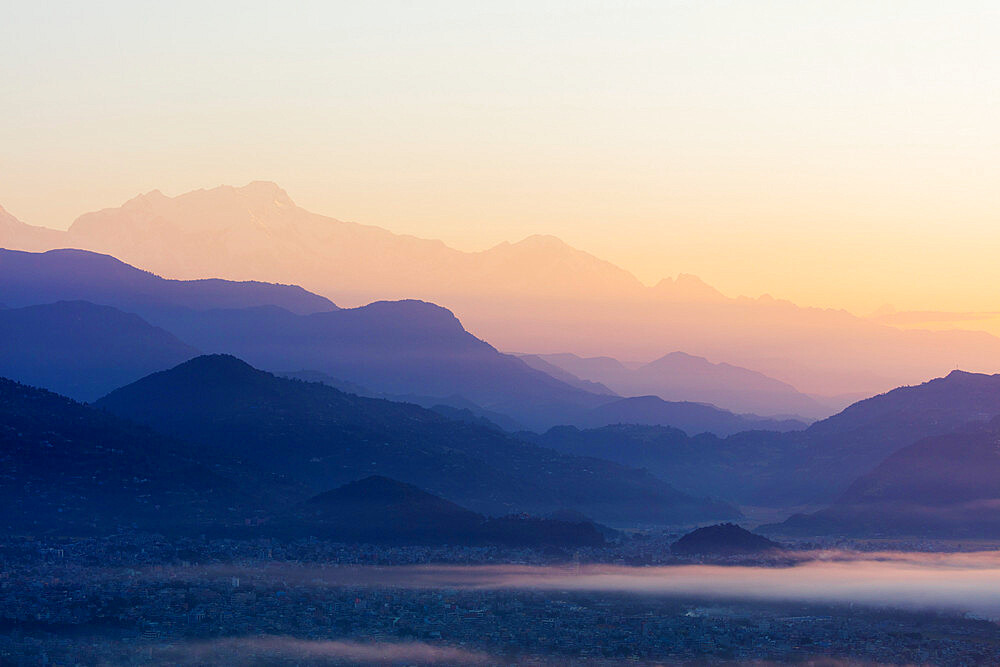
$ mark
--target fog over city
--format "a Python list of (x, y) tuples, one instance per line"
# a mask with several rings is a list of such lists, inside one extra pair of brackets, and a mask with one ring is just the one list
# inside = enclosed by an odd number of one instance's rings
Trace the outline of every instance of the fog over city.
[(158, 659), (178, 664), (238, 664), (249, 655), (268, 658), (326, 662), (330, 661), (367, 664), (402, 663), (416, 665), (447, 664), (473, 665), (487, 663), (488, 655), (452, 647), (433, 646), (420, 642), (390, 642), (368, 643), (345, 641), (309, 641), (291, 637), (264, 636), (247, 638), (229, 638), (198, 642), (191, 642), (173, 646), (152, 648)]
[[(1000, 554), (993, 552), (939, 553), (883, 552), (864, 553), (827, 550), (799, 553), (788, 557), (794, 565), (773, 567), (694, 564), (659, 567), (633, 567), (595, 564), (562, 566), (492, 565), (469, 566), (435, 565), (378, 567), (305, 565), (270, 563), (260, 565), (158, 566), (134, 573), (158, 582), (221, 579), (242, 580), (255, 585), (280, 584), (326, 588), (353, 587), (456, 590), (521, 589), (648, 594), (750, 600), (864, 605), (876, 607), (963, 612), (989, 619), (1000, 618)], [(121, 576), (118, 570), (108, 570), (107, 576)]]

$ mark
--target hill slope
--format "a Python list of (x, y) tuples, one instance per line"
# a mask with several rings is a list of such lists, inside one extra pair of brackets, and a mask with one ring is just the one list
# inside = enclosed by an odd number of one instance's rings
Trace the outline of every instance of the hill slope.
[(544, 357), (549, 355), (517, 354), (519, 358), (531, 367), (541, 371), (573, 386), (598, 394), (617, 396), (616, 392), (601, 383), (583, 379), (559, 366), (549, 361)]
[(726, 523), (699, 528), (683, 536), (671, 545), (671, 552), (680, 555), (707, 555), (726, 556), (744, 554), (752, 554), (781, 549), (781, 545), (762, 536), (753, 533), (731, 523)]
[(0, 378), (0, 526), (0, 530), (38, 534), (49, 532), (102, 533), (133, 525), (152, 530), (202, 530), (205, 526), (239, 522), (258, 513), (276, 498), (227, 469), (209, 455), (53, 393)]
[(857, 479), (830, 507), (812, 514), (794, 516), (782, 524), (766, 527), (770, 531), (788, 534), (899, 535), (938, 537), (996, 537), (1000, 532), (1000, 417), (985, 426), (971, 427), (947, 434), (923, 439), (894, 453), (870, 472)]
[(136, 315), (82, 301), (62, 302), (21, 308), (0, 309), (0, 375), (31, 385), (45, 388), (81, 401), (93, 401), (115, 388), (134, 381), (150, 373), (172, 367), (199, 354), (197, 350), (160, 328), (151, 326)]

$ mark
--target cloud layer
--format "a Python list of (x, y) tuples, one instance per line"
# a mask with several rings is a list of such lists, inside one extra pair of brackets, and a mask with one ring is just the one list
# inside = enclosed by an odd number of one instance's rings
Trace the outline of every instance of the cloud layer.
[(278, 636), (233, 638), (151, 647), (151, 654), (159, 662), (170, 664), (201, 664), (238, 665), (276, 660), (358, 664), (464, 665), (486, 664), (489, 658), (486, 654), (447, 646), (433, 646), (419, 642), (399, 642), (369, 643), (345, 641), (316, 641)]
[(1000, 552), (941, 554), (892, 552), (866, 553), (826, 551), (799, 554), (799, 563), (788, 567), (749, 567), (698, 565), (641, 568), (597, 565), (567, 567), (499, 566), (474, 566), (329, 567), (317, 565), (270, 564), (257, 566), (161, 567), (146, 570), (144, 575), (157, 579), (207, 579), (240, 576), (249, 586), (274, 584), (323, 587), (371, 587), (479, 589), (516, 589), (611, 592), (774, 601), (795, 601), (968, 612), (988, 618), (1000, 618)]

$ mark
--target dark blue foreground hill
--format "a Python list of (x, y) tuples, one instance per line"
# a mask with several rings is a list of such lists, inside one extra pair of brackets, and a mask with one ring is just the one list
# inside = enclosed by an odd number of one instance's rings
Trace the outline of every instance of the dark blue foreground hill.
[(244, 468), (227, 466), (225, 461), (201, 449), (182, 443), (58, 395), (0, 377), (0, 532), (27, 534), (99, 534), (134, 528), (164, 532), (202, 532), (209, 526), (242, 524), (245, 520), (263, 516), (267, 508), (289, 503), (298, 491), (265, 473), (256, 476)]
[(517, 516), (488, 518), (411, 485), (381, 476), (373, 475), (313, 497), (298, 505), (263, 529), (272, 534), (309, 535), (346, 542), (434, 544), (494, 544), (514, 546), (599, 546), (605, 541), (593, 523), (564, 521)]
[(896, 452), (867, 474), (860, 477), (829, 507), (811, 514), (797, 514), (783, 523), (760, 528), (771, 533), (788, 535), (901, 536), (944, 538), (996, 538), (1000, 533), (1000, 416), (985, 425), (971, 425), (952, 433), (923, 439)]
[(55, 394), (0, 377), (0, 535), (102, 535), (135, 530), (176, 535), (208, 534), (235, 537), (281, 537), (294, 539), (309, 536), (342, 541), (382, 543), (541, 546), (574, 547), (604, 544), (594, 523), (515, 517), (490, 519), (407, 484), (380, 477), (370, 477), (310, 498), (307, 489), (264, 469), (240, 463), (199, 446), (164, 437), (143, 427)]
[(783, 549), (782, 545), (760, 535), (754, 534), (731, 522), (699, 528), (683, 536), (671, 546), (671, 552), (678, 555), (728, 556), (760, 553)]
[(326, 385), (286, 379), (255, 369), (230, 355), (201, 356), (168, 371), (157, 373), (113, 392), (95, 404), (101, 408), (152, 427), (171, 436), (195, 442), (232, 461), (244, 461), (286, 475), (320, 492), (374, 473), (416, 485), (479, 512), (496, 515), (524, 511), (541, 514), (561, 508), (578, 509), (601, 521), (617, 523), (646, 522), (675, 523), (740, 516), (732, 506), (684, 495), (651, 474), (599, 459), (570, 456), (523, 442), (481, 425), (453, 421), (419, 406), (346, 394)]

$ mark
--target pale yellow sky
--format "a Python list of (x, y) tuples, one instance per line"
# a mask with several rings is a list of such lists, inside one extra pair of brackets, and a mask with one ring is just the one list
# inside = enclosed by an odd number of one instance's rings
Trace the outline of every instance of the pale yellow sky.
[(6, 2), (0, 25), (0, 204), (26, 222), (64, 228), (81, 212), (114, 205), (154, 187), (169, 193), (262, 179), (279, 182), (299, 204), (314, 211), (476, 249), (544, 232), (627, 267), (648, 283), (681, 272), (695, 273), (729, 295), (770, 293), (802, 303), (870, 311), (887, 301), (902, 309), (997, 310), (1000, 273), (1000, 57), (1000, 5), (990, 2), (709, 2), (210, 2)]

